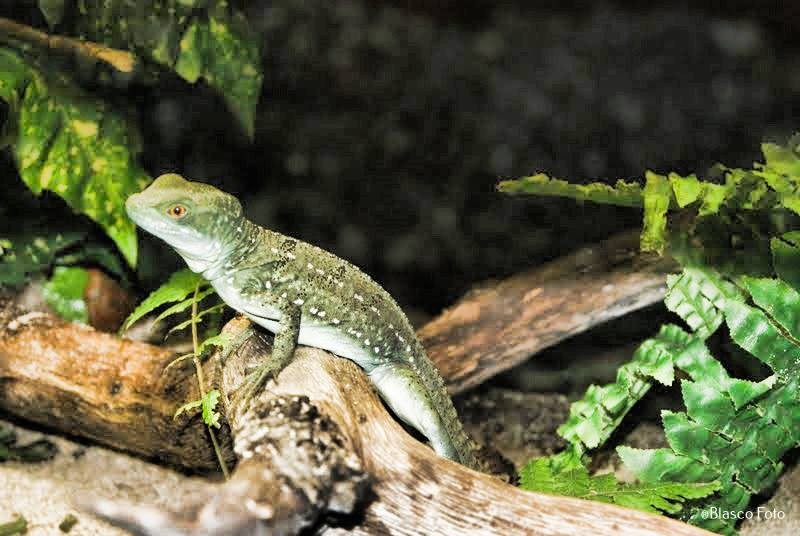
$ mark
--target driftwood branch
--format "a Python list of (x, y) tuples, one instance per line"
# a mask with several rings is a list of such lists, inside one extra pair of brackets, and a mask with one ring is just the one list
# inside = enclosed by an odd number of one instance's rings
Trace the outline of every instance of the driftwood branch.
[[(359, 368), (347, 361), (315, 349), (301, 348), (293, 364), (245, 409), (225, 398), (227, 422), (219, 434), (227, 458), (239, 460), (232, 478), (190, 511), (173, 514), (142, 506), (92, 501), (91, 510), (142, 535), (249, 534), (266, 529), (275, 534), (291, 534), (327, 521), (330, 533), (340, 531), (327, 516), (346, 513), (347, 530), (363, 534), (541, 533), (702, 534), (701, 530), (664, 518), (594, 502), (529, 493), (436, 456), (427, 446), (410, 436), (387, 412)], [(41, 313), (21, 310), (12, 298), (0, 299), (0, 409), (72, 434), (85, 436), (115, 447), (194, 470), (212, 470), (216, 463), (200, 417), (172, 419), (175, 407), (198, 396), (191, 366), (164, 369), (174, 356), (164, 349), (115, 337)], [(629, 236), (471, 294), (421, 331), (433, 356), (456, 391), (471, 386), (567, 336), (661, 297), (665, 264), (631, 255)], [(226, 393), (234, 393), (251, 364), (261, 361), (268, 350), (267, 336), (254, 337), (220, 368), (213, 359), (206, 364), (206, 374)], [(248, 322), (237, 318), (226, 329), (239, 332)], [(466, 350), (456, 351), (461, 337)], [(527, 334), (516, 338), (516, 328)], [(558, 299), (564, 291), (573, 297)]]
[(145, 458), (158, 459), (170, 464), (198, 470), (213, 470), (217, 465), (202, 424), (199, 420), (173, 419), (177, 404), (199, 397), (190, 366), (177, 367), (165, 376), (164, 369), (175, 356), (167, 349), (127, 340), (74, 323), (68, 323), (50, 314), (21, 309), (11, 297), (0, 298), (0, 408), (12, 414), (56, 428), (66, 433), (90, 438), (109, 446), (131, 452)]
[(116, 49), (96, 43), (58, 35), (52, 35), (37, 29), (0, 16), (0, 39), (7, 42), (11, 39), (16, 40), (53, 51), (70, 54), (106, 63), (121, 72), (128, 73), (133, 71), (137, 62), (136, 56), (130, 52)]
[[(195, 510), (174, 515), (137, 505), (92, 502), (93, 511), (142, 534), (251, 534), (268, 527), (274, 534), (292, 534), (319, 521), (330, 512), (348, 513), (363, 504), (347, 529), (359, 534), (410, 534), (527, 533), (704, 534), (699, 530), (665, 518), (603, 504), (526, 492), (436, 456), (429, 448), (407, 434), (386, 411), (359, 368), (347, 361), (315, 349), (301, 348), (294, 362), (245, 410), (231, 403), (226, 412), (234, 438), (222, 433), (223, 444), (233, 446), (240, 461), (232, 478)], [(199, 420), (173, 421), (170, 416), (176, 405), (191, 395), (191, 370), (178, 371), (174, 377), (160, 374), (171, 356), (147, 345), (125, 341), (44, 315), (18, 314), (6, 305), (0, 318), (0, 375), (4, 380), (2, 406), (20, 415), (152, 457), (160, 457), (196, 468), (207, 468), (214, 461)], [(267, 347), (259, 337), (226, 363), (216, 380), (226, 392), (235, 391), (250, 363), (262, 359)], [(240, 330), (247, 321), (238, 319), (227, 329)]]
[(430, 356), (448, 383), (451, 392), (458, 393), (480, 384), (489, 378), (522, 362), (532, 355), (561, 341), (597, 325), (660, 301), (665, 293), (665, 276), (677, 268), (672, 260), (639, 252), (639, 232), (626, 232), (534, 269), (472, 291), (417, 332)]

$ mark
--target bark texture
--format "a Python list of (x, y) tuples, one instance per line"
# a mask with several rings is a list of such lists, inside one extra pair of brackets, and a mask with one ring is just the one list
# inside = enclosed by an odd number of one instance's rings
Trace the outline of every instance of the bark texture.
[(534, 269), (495, 283), (489, 283), (469, 293), (458, 302), (419, 330), (418, 334), (429, 354), (447, 382), (452, 393), (458, 393), (480, 384), (489, 378), (522, 362), (537, 352), (599, 324), (660, 301), (664, 296), (666, 275), (677, 270), (673, 260), (639, 252), (639, 232), (626, 232)]

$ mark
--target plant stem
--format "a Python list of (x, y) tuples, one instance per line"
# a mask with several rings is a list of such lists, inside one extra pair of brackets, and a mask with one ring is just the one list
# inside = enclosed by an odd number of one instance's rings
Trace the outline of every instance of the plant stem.
[(137, 57), (130, 52), (111, 48), (97, 43), (56, 35), (51, 35), (37, 29), (0, 16), (0, 41), (7, 42), (12, 39), (16, 39), (20, 41), (53, 50), (58, 50), (105, 62), (121, 72), (129, 73), (133, 71), (137, 63)]
[[(191, 326), (194, 356), (193, 361), (196, 371), (201, 401), (206, 396), (204, 384), (205, 384), (202, 366), (199, 357), (199, 348), (197, 328), (197, 322), (198, 296), (200, 288), (200, 283), (198, 283), (195, 288), (192, 305), (192, 317)], [(213, 427), (207, 424), (208, 429), (216, 456), (220, 465), (221, 469), (226, 480), (230, 477), (229, 472), (217, 440)]]

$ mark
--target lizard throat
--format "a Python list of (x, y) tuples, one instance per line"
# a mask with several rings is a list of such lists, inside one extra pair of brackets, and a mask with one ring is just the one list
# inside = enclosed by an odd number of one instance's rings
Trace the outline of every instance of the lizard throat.
[[(201, 271), (206, 280), (212, 281), (230, 275), (238, 270), (242, 261), (248, 258), (253, 251), (257, 249), (259, 242), (259, 227), (243, 217), (236, 225), (231, 227), (231, 234), (224, 239), (225, 247), (202, 259), (190, 259), (182, 255), (192, 270)], [(192, 261), (202, 269), (195, 270), (192, 266)]]

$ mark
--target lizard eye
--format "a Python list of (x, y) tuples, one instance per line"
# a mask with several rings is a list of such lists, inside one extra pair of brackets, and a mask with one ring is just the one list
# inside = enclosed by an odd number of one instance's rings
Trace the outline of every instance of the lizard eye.
[(171, 218), (176, 219), (181, 219), (187, 214), (188, 210), (184, 205), (180, 204), (170, 206), (167, 210), (167, 213)]

